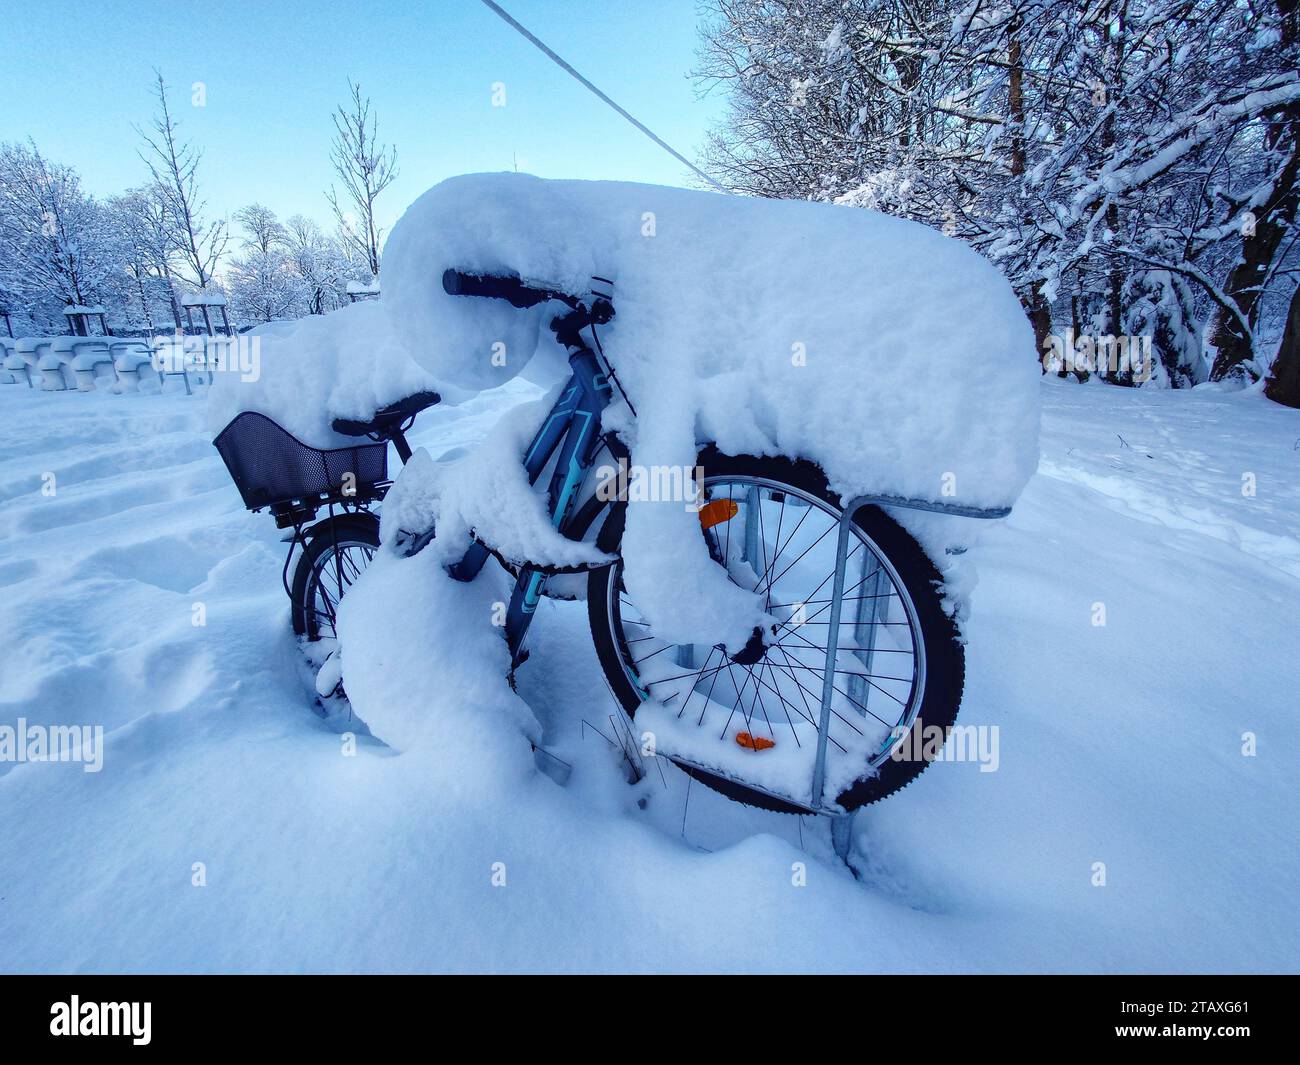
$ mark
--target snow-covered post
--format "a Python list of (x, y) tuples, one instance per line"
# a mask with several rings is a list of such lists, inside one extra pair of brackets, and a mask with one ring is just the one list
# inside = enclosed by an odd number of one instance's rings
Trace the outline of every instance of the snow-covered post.
[[(193, 311), (197, 308), (203, 317), (204, 332), (207, 337), (217, 336), (217, 329), (214, 325), (212, 315), (214, 309), (220, 311), (221, 319), (221, 333), (228, 337), (233, 336), (226, 309), (227, 303), (225, 296), (218, 292), (201, 290), (186, 297), (183, 302), (188, 324), (193, 329)], [(214, 371), (209, 358), (212, 354), (209, 342), (205, 342), (205, 361), (208, 365), (208, 385), (213, 383)], [(186, 355), (184, 370), (187, 393), (189, 390), (189, 381), (188, 377), (189, 361)]]
[(831, 704), (834, 693), (834, 680), (838, 649), (838, 633), (840, 622), (850, 530), (854, 516), (863, 504), (862, 500), (855, 498), (846, 505), (840, 516), (838, 526), (836, 564), (831, 595), (830, 611), (816, 753), (811, 792), (811, 806), (817, 810), (823, 809), (823, 794)]
[(91, 325), (92, 319), (98, 319), (101, 335), (107, 336), (111, 334), (106, 322), (106, 312), (104, 307), (100, 305), (91, 306), (71, 305), (63, 308), (62, 312), (67, 322), (67, 327), (71, 335), (80, 336), (94, 336)]
[(867, 679), (874, 664), (874, 639), (877, 626), (881, 620), (880, 611), (880, 598), (884, 571), (873, 552), (865, 549), (862, 567), (862, 575), (858, 586), (860, 594), (856, 602), (854, 632), (854, 655), (863, 665), (865, 674), (849, 676), (847, 688), (850, 698), (859, 705), (860, 713), (865, 716), (870, 696), (871, 687)]
[(221, 332), (228, 336), (233, 335), (227, 313), (227, 300), (222, 293), (203, 290), (189, 295), (182, 302), (189, 327), (193, 328), (193, 311), (197, 308), (202, 316), (206, 335), (211, 336), (217, 335), (217, 330), (214, 326), (212, 315), (213, 309), (219, 310), (221, 318)]
[(346, 294), (350, 303), (355, 303), (379, 297), (381, 293), (380, 284), (378, 277), (373, 277), (369, 283), (365, 283), (354, 280), (348, 281), (346, 285)]

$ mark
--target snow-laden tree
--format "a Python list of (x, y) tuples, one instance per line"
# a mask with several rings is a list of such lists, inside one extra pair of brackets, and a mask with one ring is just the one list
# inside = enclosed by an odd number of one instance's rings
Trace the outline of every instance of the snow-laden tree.
[(233, 313), (240, 319), (262, 322), (297, 316), (302, 300), (302, 284), (293, 269), (287, 249), (287, 232), (272, 211), (258, 203), (235, 212), (234, 218), (243, 231), (240, 253), (231, 262), (227, 279)]
[[(804, 197), (868, 206), (925, 222), (973, 245), (1004, 270), (1025, 306), (1040, 346), (1065, 323), (1115, 336), (1132, 320), (1124, 300), (1130, 274), (1157, 271), (1184, 280), (1196, 306), (1181, 328), (1197, 334), (1202, 318), (1215, 317), (1216, 375), (1258, 375), (1265, 360), (1255, 351), (1257, 325), (1271, 284), (1288, 276), (1295, 217), (1295, 112), (1300, 96), (1294, 0), (714, 0), (704, 27), (701, 78), (727, 94), (730, 109), (705, 146), (704, 161), (721, 181), (750, 194)], [(1162, 331), (1161, 365), (1179, 365), (1196, 338)]]
[(277, 249), (267, 254), (256, 252), (244, 254), (232, 260), (226, 282), (230, 295), (231, 309), (237, 320), (263, 323), (298, 316), (297, 310), (301, 297), (301, 290), (296, 279), (289, 270), (283, 252)]
[[(1185, 277), (1161, 267), (1140, 265), (1128, 274), (1121, 296), (1125, 314), (1123, 334), (1129, 337), (1150, 337), (1153, 352), (1152, 365), (1146, 368), (1147, 380), (1159, 387), (1190, 387), (1208, 380), (1208, 370), (1197, 327), (1194, 296), (1189, 282)], [(1170, 238), (1156, 235), (1147, 245), (1153, 262), (1177, 260), (1178, 251)]]
[(153, 332), (169, 328), (183, 328), (182, 312), (172, 275), (168, 224), (161, 208), (161, 198), (147, 189), (133, 189), (107, 202), (121, 240), (127, 284), (121, 295), (125, 318), (132, 326)]
[(233, 218), (244, 230), (243, 248), (247, 251), (252, 250), (265, 255), (284, 244), (286, 239), (285, 228), (272, 210), (258, 203), (254, 203), (236, 212)]
[(1245, 178), (1216, 191), (1225, 211), (1240, 219), (1231, 266), (1224, 288), (1225, 299), (1216, 309), (1212, 339), (1216, 349), (1214, 377), (1259, 376), (1267, 365), (1256, 336), (1269, 283), (1277, 278), (1296, 242), (1297, 211), (1300, 206), (1300, 94), (1295, 91), (1300, 74), (1300, 15), (1296, 0), (1276, 0), (1277, 19), (1256, 21), (1254, 46), (1262, 56), (1263, 71), (1250, 87), (1253, 98), (1237, 104), (1259, 117), (1245, 132), (1253, 158)]
[(4, 265), (4, 284), (25, 316), (24, 327), (43, 332), (62, 332), (66, 325), (62, 307), (95, 305), (105, 298), (124, 270), (120, 235), (110, 211), (83, 191), (76, 171), (46, 159), (33, 144), (1, 144), (0, 149), (0, 260)]
[(339, 307), (343, 299), (343, 290), (350, 273), (347, 259), (338, 242), (325, 234), (317, 223), (301, 215), (294, 215), (286, 221), (284, 246), (290, 267), (301, 283), (301, 292), (306, 304), (305, 313), (322, 314)]

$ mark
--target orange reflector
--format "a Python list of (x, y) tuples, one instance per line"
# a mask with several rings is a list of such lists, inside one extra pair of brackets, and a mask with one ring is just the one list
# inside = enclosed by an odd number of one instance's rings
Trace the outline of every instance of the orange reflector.
[(759, 751), (775, 747), (774, 740), (759, 736), (759, 737), (752, 736), (749, 732), (741, 731), (736, 736), (736, 741), (739, 746), (750, 750)]
[(704, 504), (699, 511), (699, 518), (702, 528), (706, 530), (730, 520), (738, 513), (739, 508), (737, 503), (730, 499), (717, 499)]

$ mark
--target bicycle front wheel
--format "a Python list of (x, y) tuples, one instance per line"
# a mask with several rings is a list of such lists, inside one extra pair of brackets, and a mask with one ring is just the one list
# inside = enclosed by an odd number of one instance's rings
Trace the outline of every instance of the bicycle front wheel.
[[(731, 580), (760, 596), (769, 620), (767, 631), (740, 651), (697, 645), (683, 646), (655, 636), (653, 620), (640, 612), (624, 584), (621, 560), (589, 574), (588, 607), (593, 640), (609, 686), (625, 713), (635, 719), (642, 749), (668, 758), (698, 780), (739, 802), (788, 813), (848, 811), (883, 798), (913, 781), (927, 765), (919, 737), (946, 736), (958, 713), (964, 679), (964, 654), (955, 623), (943, 610), (940, 573), (914, 539), (878, 507), (861, 508), (851, 523), (834, 661), (828, 654), (837, 536), (842, 506), (815, 465), (778, 458), (721, 455), (711, 450), (702, 455), (706, 507), (700, 528), (715, 562), (726, 567)], [(615, 505), (596, 539), (601, 551), (618, 553), (627, 503)], [(831, 698), (823, 712), (824, 684), (829, 671)]]

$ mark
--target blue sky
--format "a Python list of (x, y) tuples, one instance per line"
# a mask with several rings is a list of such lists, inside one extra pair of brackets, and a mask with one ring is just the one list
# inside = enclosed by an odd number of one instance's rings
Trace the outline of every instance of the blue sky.
[[(517, 168), (545, 176), (624, 179), (690, 185), (689, 172), (565, 74), (477, 0), (404, 0), (386, 3), (328, 0), (112, 0), (44, 0), (38, 7), (0, 0), (0, 21), (6, 39), (0, 63), (0, 141), (33, 137), (44, 155), (77, 168), (88, 191), (104, 196), (143, 182), (134, 126), (150, 119), (152, 68), (159, 67), (170, 85), (183, 134), (206, 152), (200, 178), (212, 211), (224, 215), (257, 200), (285, 216), (299, 212), (328, 221), (330, 111), (346, 94), (349, 75), (371, 96), (383, 139), (397, 144), (401, 175), (381, 200), (381, 220), (389, 226), (423, 189), (456, 173)], [(503, 0), (502, 6), (689, 159), (723, 106), (717, 98), (700, 99), (688, 75), (696, 60), (696, 0)], [(492, 107), (492, 85), (505, 83), (506, 107)], [(193, 83), (206, 86), (206, 107), (191, 106)]]

